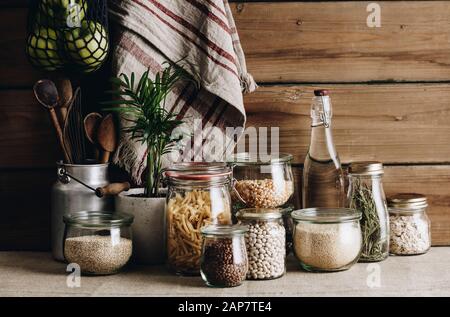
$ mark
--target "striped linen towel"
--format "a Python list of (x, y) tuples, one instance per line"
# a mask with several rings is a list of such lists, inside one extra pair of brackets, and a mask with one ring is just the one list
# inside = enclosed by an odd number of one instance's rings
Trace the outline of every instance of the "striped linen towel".
[[(184, 160), (205, 159), (201, 154), (193, 151), (200, 145), (203, 153), (217, 152), (217, 130), (224, 141), (223, 152), (232, 150), (238, 138), (226, 136), (226, 127), (244, 127), (246, 119), (242, 94), (256, 90), (256, 85), (251, 75), (247, 73), (245, 59), (228, 2), (224, 0), (111, 0), (110, 5), (110, 15), (118, 34), (113, 43), (113, 74), (118, 75), (122, 73), (129, 74), (134, 71), (138, 78), (146, 69), (150, 69), (150, 73), (155, 74), (162, 69), (162, 65), (167, 59), (173, 62), (184, 59), (188, 72), (199, 78), (201, 88), (197, 89), (194, 84), (186, 82), (180, 84), (168, 97), (165, 107), (172, 112), (179, 113), (178, 118), (185, 120), (185, 126), (192, 134), (201, 122), (204, 133), (201, 144), (195, 139), (197, 147), (193, 146), (194, 139), (189, 142), (189, 147), (184, 150)], [(123, 133), (113, 161), (129, 172), (136, 184), (141, 185), (141, 178), (146, 166), (146, 150), (144, 146), (131, 140), (127, 135)], [(126, 121), (122, 120), (121, 125), (127, 125)], [(165, 164), (169, 163), (166, 157)]]

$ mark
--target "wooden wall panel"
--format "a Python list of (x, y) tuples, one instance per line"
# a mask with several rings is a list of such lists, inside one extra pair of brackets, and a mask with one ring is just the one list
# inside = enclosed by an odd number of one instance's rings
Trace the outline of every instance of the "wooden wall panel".
[[(247, 58), (249, 70), (259, 82), (356, 82), (379, 81), (437, 81), (450, 80), (450, 13), (450, 1), (379, 1), (382, 8), (382, 28), (368, 28), (366, 24), (367, 13), (366, 8), (368, 1), (337, 1), (335, 2), (296, 2), (232, 3), (233, 12)], [(9, 30), (0, 36), (0, 59), (3, 70), (0, 74), (0, 87), (30, 86), (39, 75), (29, 64), (24, 54), (26, 15), (27, 8), (3, 8), (0, 12), (0, 29)]]
[(0, 168), (7, 168), (31, 167), (35, 168), (46, 167), (53, 167), (57, 157), (57, 150), (56, 135), (53, 129), (48, 115), (48, 111), (38, 104), (34, 97), (32, 90), (0, 90)]
[(25, 53), (26, 37), (26, 32), (27, 8), (2, 8), (0, 11), (0, 62), (1, 69), (0, 76), (0, 88), (32, 87), (32, 85), (42, 74), (33, 68), (28, 61)]
[[(403, 84), (401, 85), (332, 85), (320, 86), (331, 89), (334, 110), (333, 127), (336, 146), (343, 161), (376, 159), (388, 163), (425, 163), (450, 162), (450, 103), (450, 84)], [(58, 156), (55, 135), (46, 112), (35, 100), (31, 90), (6, 90), (0, 92), (0, 153), (0, 167), (53, 167)], [(282, 151), (294, 153), (296, 163), (302, 163), (309, 144), (310, 126), (309, 110), (313, 90), (319, 86), (295, 85), (296, 86), (275, 86), (261, 87), (253, 94), (248, 95), (245, 99), (245, 104), (248, 114), (247, 126), (264, 127), (280, 127), (280, 147)]]
[(310, 140), (310, 106), (314, 88), (323, 87), (331, 90), (333, 109), (333, 130), (335, 143), (343, 163), (355, 160), (380, 160), (386, 163), (419, 163), (450, 162), (450, 90), (450, 84), (399, 84), (395, 85), (333, 85), (313, 86), (303, 85), (281, 86), (263, 86), (245, 98), (245, 104), (248, 116), (247, 126), (266, 127), (280, 127), (280, 150), (295, 154), (295, 163), (303, 163)]
[(381, 28), (368, 28), (366, 22), (368, 1), (300, 2), (273, 2), (269, 3), (256, 3), (232, 4), (233, 12), (246, 56), (249, 70), (259, 82), (357, 82), (393, 80), (400, 81), (433, 81), (450, 79), (450, 13), (450, 1), (377, 1), (381, 6)]

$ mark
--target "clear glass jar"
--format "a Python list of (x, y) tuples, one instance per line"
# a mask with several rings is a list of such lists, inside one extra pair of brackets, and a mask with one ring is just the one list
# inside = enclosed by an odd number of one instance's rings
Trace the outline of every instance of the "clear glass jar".
[(168, 185), (168, 191), (166, 203), (167, 253), (167, 263), (170, 270), (181, 275), (199, 275), (202, 244), (201, 228), (209, 224), (222, 225), (231, 224), (231, 200), (229, 191), (230, 185), (231, 169), (226, 166), (219, 168), (213, 163), (210, 170), (206, 165), (201, 168), (195, 167), (191, 169), (187, 167), (170, 169), (164, 172)]
[(201, 262), (201, 276), (208, 286), (215, 287), (232, 287), (239, 286), (245, 278), (248, 270), (248, 263), (247, 254), (244, 237), (248, 227), (236, 225), (209, 225), (201, 229), (203, 237), (203, 242)]
[(392, 196), (388, 199), (389, 212), (390, 216), (390, 253), (397, 255), (415, 255), (427, 253), (431, 246), (431, 239), (430, 220), (426, 213), (427, 203), (427, 199), (424, 195), (412, 193), (405, 193)]
[(89, 275), (105, 275), (117, 273), (128, 263), (132, 253), (132, 238), (131, 225), (133, 221), (133, 216), (125, 213), (95, 212), (82, 211), (69, 214), (64, 216), (65, 230), (63, 246), (63, 251), (65, 259), (68, 263), (75, 263), (79, 265), (82, 273)]
[(349, 171), (349, 185), (347, 197), (349, 207), (361, 211), (362, 215), (361, 222), (361, 227), (363, 238), (363, 245), (360, 262), (376, 262), (384, 260), (389, 256), (389, 220), (386, 200), (382, 182), (382, 176), (384, 172), (382, 163), (374, 161), (368, 162), (355, 162), (350, 164)]
[(278, 278), (284, 275), (286, 270), (285, 260), (286, 256), (286, 231), (283, 222), (283, 214), (277, 209), (267, 209), (249, 208), (240, 210), (237, 214), (237, 218), (240, 224), (248, 226), (248, 231), (245, 236), (245, 240), (247, 248), (249, 263), (249, 270), (247, 274), (247, 279), (261, 280), (265, 280)]
[(308, 271), (339, 271), (348, 269), (359, 260), (362, 244), (361, 228), (360, 226), (361, 212), (355, 210), (343, 208), (312, 208), (293, 211), (291, 215), (294, 223), (294, 236), (293, 240), (294, 248), (294, 254), (299, 261), (302, 268)]
[(294, 186), (292, 169), (291, 167), (292, 155), (280, 153), (279, 155), (262, 159), (248, 153), (240, 153), (235, 155), (229, 163), (233, 166), (233, 178), (235, 179), (234, 186), (236, 195), (233, 195), (233, 202), (236, 210), (243, 208), (276, 208), (282, 206), (287, 203), (294, 193)]

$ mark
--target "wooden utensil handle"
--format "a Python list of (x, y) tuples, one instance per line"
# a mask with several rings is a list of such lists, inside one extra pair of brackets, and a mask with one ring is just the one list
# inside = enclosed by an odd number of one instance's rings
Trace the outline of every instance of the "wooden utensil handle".
[(54, 127), (56, 131), (57, 137), (64, 155), (65, 161), (67, 163), (71, 163), (70, 157), (69, 156), (65, 148), (62, 130), (58, 120), (57, 115), (54, 109), (50, 107), (49, 111), (51, 120)]
[(131, 186), (129, 182), (124, 182), (122, 183), (112, 183), (103, 187), (100, 187), (96, 189), (96, 195), (101, 198), (102, 197), (106, 195), (116, 195), (124, 191), (128, 191), (129, 190)]
[(104, 151), (103, 152), (101, 157), (101, 161), (99, 162), (103, 163), (107, 163), (109, 162), (110, 152)]
[(60, 110), (60, 114), (63, 125), (67, 117), (67, 108), (63, 107), (61, 107)]

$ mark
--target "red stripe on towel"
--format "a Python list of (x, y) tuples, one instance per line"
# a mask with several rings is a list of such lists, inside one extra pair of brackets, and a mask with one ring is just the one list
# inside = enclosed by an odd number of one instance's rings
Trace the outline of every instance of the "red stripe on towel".
[(213, 57), (202, 47), (192, 39), (169, 23), (157, 14), (153, 10), (142, 3), (138, 0), (132, 0), (142, 6), (144, 8), (151, 13), (170, 28), (186, 39), (193, 44), (201, 51), (211, 60), (218, 65), (229, 71), (235, 75), (238, 79), (240, 78), (236, 71), (231, 68), (225, 64), (222, 63)]
[(224, 16), (227, 17), (226, 12), (216, 4), (215, 4), (213, 0), (203, 0), (208, 3), (218, 11)]
[(188, 90), (191, 85), (191, 83), (189, 83), (185, 85), (182, 90), (178, 95), (177, 98), (171, 107), (169, 111), (171, 113), (175, 110), (177, 106)]
[(235, 65), (235, 60), (233, 56), (214, 43), (204, 35), (201, 31), (184, 19), (176, 14), (172, 11), (155, 0), (146, 0), (150, 2), (162, 12), (196, 35), (209, 46), (209, 47), (215, 51), (221, 56), (227, 59)]
[(137, 44), (132, 41), (132, 39), (124, 34), (123, 33), (118, 43), (119, 46), (128, 52), (134, 57), (143, 65), (150, 69), (152, 73), (156, 74), (162, 70), (161, 64), (154, 59), (143, 51)]
[(199, 92), (199, 90), (198, 89), (194, 89), (190, 94), (188, 98), (186, 99), (185, 103), (181, 109), (178, 113), (176, 119), (179, 120), (180, 120), (185, 117), (184, 116), (197, 96)]
[(229, 34), (231, 34), (231, 31), (227, 23), (220, 19), (220, 18), (210, 11), (208, 7), (202, 3), (201, 3), (197, 0), (185, 0), (188, 2), (192, 5), (194, 6), (200, 11), (213, 21), (217, 23), (223, 29)]

